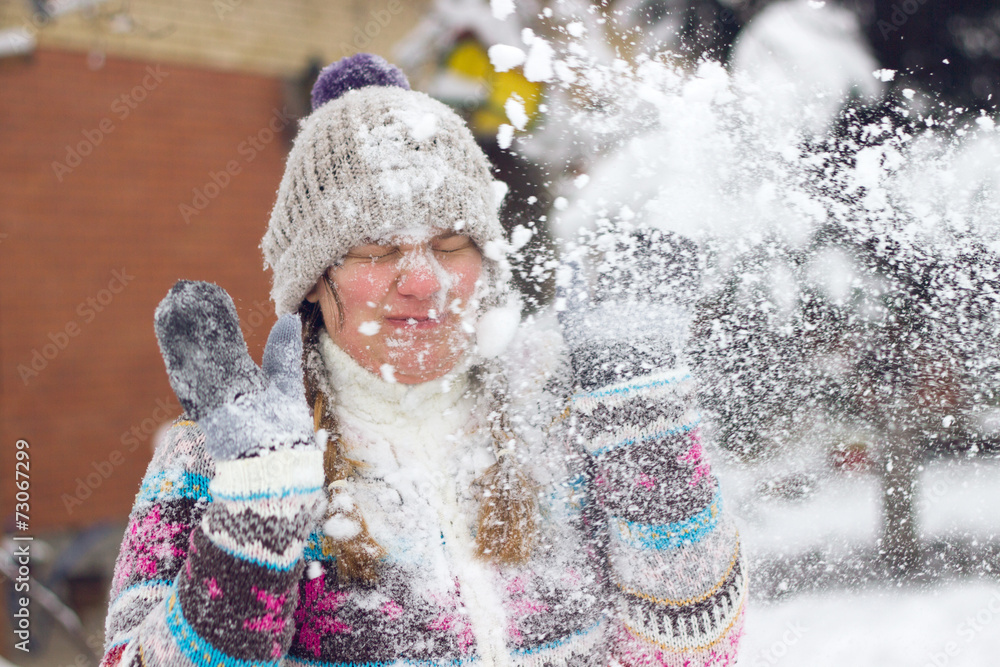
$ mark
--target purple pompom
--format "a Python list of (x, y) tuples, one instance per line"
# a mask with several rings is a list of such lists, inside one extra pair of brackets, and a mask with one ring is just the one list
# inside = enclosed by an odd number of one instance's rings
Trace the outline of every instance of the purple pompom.
[(410, 90), (408, 80), (402, 71), (378, 55), (366, 53), (358, 53), (352, 56), (344, 58), (323, 69), (312, 89), (311, 98), (313, 110), (351, 90), (362, 88), (368, 86), (394, 86)]

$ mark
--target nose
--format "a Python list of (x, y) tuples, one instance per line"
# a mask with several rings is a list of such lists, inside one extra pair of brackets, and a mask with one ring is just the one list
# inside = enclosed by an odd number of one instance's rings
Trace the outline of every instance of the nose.
[(422, 300), (428, 299), (435, 295), (441, 288), (441, 283), (433, 269), (426, 260), (409, 263), (401, 269), (397, 284), (397, 290), (401, 295), (413, 297)]

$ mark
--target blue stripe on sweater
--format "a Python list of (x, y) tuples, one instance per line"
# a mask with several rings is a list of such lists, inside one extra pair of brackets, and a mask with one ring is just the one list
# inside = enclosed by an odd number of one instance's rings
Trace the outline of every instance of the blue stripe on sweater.
[(716, 528), (722, 505), (721, 494), (717, 490), (712, 502), (697, 514), (683, 521), (669, 524), (653, 525), (634, 522), (619, 518), (613, 518), (611, 524), (619, 540), (626, 545), (633, 548), (651, 550), (669, 550), (700, 542)]
[(265, 561), (231, 549), (217, 543), (213, 541), (213, 544), (221, 551), (235, 558), (273, 571), (282, 572), (288, 572), (294, 569), (302, 559), (300, 558), (296, 559), (286, 566), (281, 566), (271, 562)]
[(272, 490), (245, 494), (231, 495), (219, 493), (214, 493), (214, 498), (222, 500), (235, 502), (256, 500), (268, 498), (282, 498), (294, 495), (302, 495), (320, 492), (324, 488), (321, 486), (304, 488), (283, 488), (279, 490)]
[(136, 589), (157, 586), (170, 586), (174, 583), (172, 580), (159, 579), (155, 580), (149, 580), (134, 584), (122, 590), (115, 599), (116, 600), (128, 593)]
[[(700, 417), (692, 422), (676, 427), (655, 432), (641, 437), (638, 441), (644, 443), (661, 438), (690, 432), (700, 424)], [(592, 455), (596, 457), (621, 447), (637, 444), (637, 438), (629, 438), (627, 439), (615, 442), (592, 452)]]
[(598, 398), (615, 395), (626, 394), (656, 387), (682, 382), (691, 378), (691, 374), (686, 374), (680, 377), (665, 378), (633, 385), (628, 385), (610, 388), (611, 389), (601, 389), (585, 393), (574, 395), (572, 400), (577, 400), (583, 398)]
[(187, 471), (178, 472), (172, 471), (161, 471), (144, 480), (139, 491), (136, 502), (151, 502), (186, 498), (194, 500), (204, 499), (210, 501), (212, 497), (209, 488), (210, 478)]
[(198, 635), (185, 619), (175, 590), (166, 598), (167, 612), (167, 626), (179, 649), (192, 663), (196, 667), (277, 667), (281, 661), (246, 661), (225, 654)]
[(524, 656), (542, 652), (560, 647), (579, 637), (589, 634), (600, 627), (600, 625), (607, 619), (603, 616), (594, 623), (588, 627), (576, 631), (566, 636), (548, 643), (527, 649), (517, 649), (512, 652), (515, 655)]

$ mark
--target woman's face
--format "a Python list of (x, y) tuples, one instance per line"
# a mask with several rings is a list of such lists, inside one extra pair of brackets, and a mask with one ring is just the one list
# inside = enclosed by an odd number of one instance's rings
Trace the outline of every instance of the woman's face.
[[(469, 305), (482, 269), (482, 254), (469, 237), (451, 232), (442, 232), (426, 240), (396, 239), (390, 242), (358, 246), (351, 249), (340, 264), (326, 271), (333, 289), (323, 276), (306, 297), (310, 302), (319, 302), (327, 330), (333, 341), (366, 370), (405, 384), (415, 384), (441, 377), (453, 368), (468, 348), (471, 328), (463, 324), (463, 317), (470, 312)], [(340, 310), (333, 295), (335, 290), (340, 302)]]

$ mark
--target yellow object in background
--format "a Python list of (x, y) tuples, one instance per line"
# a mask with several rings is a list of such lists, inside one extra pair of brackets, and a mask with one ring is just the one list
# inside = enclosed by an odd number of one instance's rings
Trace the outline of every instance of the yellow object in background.
[(523, 101), (529, 128), (538, 117), (543, 90), (543, 83), (528, 81), (520, 69), (515, 69), (504, 72), (496, 72), (490, 63), (487, 51), (483, 44), (473, 37), (466, 37), (459, 40), (445, 58), (444, 67), (447, 73), (473, 80), (482, 84), (487, 94), (477, 105), (465, 110), (471, 128), (476, 136), (494, 136), (501, 124), (510, 123), (504, 110), (504, 104), (512, 94), (517, 94)]

